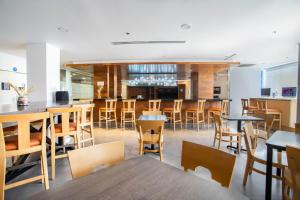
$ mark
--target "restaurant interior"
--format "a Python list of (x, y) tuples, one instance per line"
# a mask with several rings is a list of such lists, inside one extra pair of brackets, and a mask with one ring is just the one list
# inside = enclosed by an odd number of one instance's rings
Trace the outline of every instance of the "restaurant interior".
[(0, 200), (47, 199), (114, 199), (143, 199), (160, 200), (173, 199), (271, 200), (300, 200), (300, 101), (297, 97), (300, 80), (300, 2), (295, 0), (243, 1), (170, 0), (162, 1), (82, 1), (78, 0), (50, 1), (34, 1), (0, 0), (0, 193)]

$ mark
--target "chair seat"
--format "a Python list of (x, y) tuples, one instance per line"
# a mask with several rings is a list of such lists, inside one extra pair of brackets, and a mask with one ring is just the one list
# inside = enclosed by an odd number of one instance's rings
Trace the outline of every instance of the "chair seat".
[[(6, 151), (17, 150), (18, 148), (18, 135), (13, 135), (15, 136), (10, 136), (5, 138), (5, 147)], [(31, 147), (41, 145), (42, 135), (39, 131), (38, 133), (31, 133), (30, 136), (30, 145)]]
[(135, 112), (135, 110), (126, 108), (121, 108), (121, 112)]
[[(286, 152), (281, 152), (281, 162), (282, 160), (281, 164), (278, 160), (277, 153), (275, 150), (273, 153), (273, 164), (281, 165), (283, 166), (287, 166), (287, 159)], [(256, 158), (264, 163), (266, 163), (267, 157), (267, 153), (266, 149), (259, 150), (257, 149), (254, 154), (254, 155)]]
[(254, 110), (258, 108), (254, 106), (246, 106), (248, 107), (244, 107), (244, 109), (249, 110)]
[(167, 107), (162, 109), (164, 110), (162, 111), (167, 112), (173, 112), (175, 110), (173, 108), (169, 108)]
[(209, 106), (208, 111), (221, 111), (221, 108), (219, 107), (210, 107)]
[(255, 132), (254, 133), (256, 137), (267, 140), (268, 138), (268, 132), (263, 130), (255, 129)]
[(280, 110), (276, 109), (270, 109), (268, 108), (266, 112), (269, 113), (279, 114), (282, 112)]
[(145, 142), (158, 143), (159, 141), (159, 134), (154, 134), (147, 133), (143, 134), (143, 141)]
[(240, 133), (238, 133), (235, 129), (227, 127), (228, 128), (223, 128), (222, 131), (222, 136), (227, 136), (240, 135)]
[(198, 110), (198, 108), (188, 108), (187, 107), (186, 112), (197, 112)]
[[(294, 185), (292, 183), (292, 178), (291, 171), (287, 168), (289, 167), (285, 167), (284, 172), (284, 176), (286, 183), (290, 186)], [(296, 177), (295, 181), (296, 179), (296, 186), (298, 186), (297, 190), (300, 191), (300, 174), (298, 173), (297, 173)]]
[[(76, 123), (72, 122), (70, 122), (69, 125), (69, 131), (76, 131), (77, 128)], [(55, 124), (55, 132), (57, 133), (61, 133), (62, 131), (62, 124)]]

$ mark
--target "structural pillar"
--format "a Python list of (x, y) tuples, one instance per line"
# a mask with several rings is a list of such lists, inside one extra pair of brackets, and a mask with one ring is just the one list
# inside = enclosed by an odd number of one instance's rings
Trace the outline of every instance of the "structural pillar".
[(55, 101), (55, 92), (60, 90), (60, 49), (50, 44), (46, 43), (36, 43), (34, 44), (28, 44), (26, 53), (27, 59), (27, 82), (28, 88), (31, 88), (32, 90), (28, 97), (30, 102), (47, 101)]
[(297, 89), (298, 87), (297, 91), (298, 89), (297, 102), (297, 118), (296, 123), (297, 121), (296, 126), (297, 124), (300, 128), (300, 94), (299, 96), (300, 92), (299, 94), (300, 82), (300, 42), (298, 45), (298, 85)]

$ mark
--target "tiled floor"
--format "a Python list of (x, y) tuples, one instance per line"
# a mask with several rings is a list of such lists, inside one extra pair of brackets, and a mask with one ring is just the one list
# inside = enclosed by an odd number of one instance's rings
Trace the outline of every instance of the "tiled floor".
[[(203, 128), (198, 133), (196, 129), (177, 129), (175, 132), (171, 129), (166, 128), (164, 132), (164, 150), (163, 154), (165, 163), (172, 165), (176, 167), (180, 168), (181, 152), (181, 146), (182, 140), (185, 140), (210, 146), (212, 145), (214, 131), (211, 129)], [(256, 200), (264, 199), (265, 181), (265, 176), (253, 172), (251, 176), (249, 176), (246, 187), (243, 187), (242, 183), (245, 165), (247, 156), (245, 152), (243, 152), (239, 155), (237, 155), (237, 160), (232, 181), (231, 187), (230, 189), (240, 192), (252, 199), (258, 199)], [(119, 129), (114, 129), (108, 130), (101, 128), (95, 128), (96, 143), (101, 143), (118, 140), (123, 140), (125, 143), (125, 155), (126, 159), (138, 156), (138, 133), (130, 128), (125, 130)], [(6, 199), (24, 199), (38, 192), (43, 191), (43, 185), (39, 183), (32, 183), (13, 189), (6, 191)], [(59, 187), (66, 182), (71, 180), (71, 177), (68, 160), (66, 159), (57, 160), (56, 171), (56, 178), (54, 181), (50, 181), (50, 189), (53, 187)], [(273, 199), (277, 200), (281, 199), (281, 182), (273, 179)], [(199, 169), (195, 174), (209, 179), (209, 173), (203, 169)], [(26, 176), (39, 173), (40, 168), (36, 166), (24, 174)], [(222, 149), (232, 153), (234, 152), (225, 148), (226, 144), (222, 144)], [(258, 147), (262, 150), (265, 146), (263, 142), (261, 142)], [(158, 156), (150, 154), (149, 155), (158, 159)], [(265, 166), (260, 166), (264, 169), (265, 169)], [(49, 167), (49, 174), (50, 172), (50, 165)], [(50, 161), (48, 161), (49, 166)]]

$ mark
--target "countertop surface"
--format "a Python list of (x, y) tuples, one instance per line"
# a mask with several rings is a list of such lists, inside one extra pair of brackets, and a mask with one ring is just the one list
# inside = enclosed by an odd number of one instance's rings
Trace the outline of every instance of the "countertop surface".
[[(204, 99), (207, 101), (219, 101), (226, 100), (228, 99), (215, 98), (211, 98), (213, 99)], [(202, 99), (183, 99), (183, 101), (197, 101)], [(138, 101), (145, 101), (154, 100), (156, 99), (135, 99)], [(173, 101), (176, 99), (160, 99), (163, 101)], [(100, 98), (96, 98), (93, 100), (106, 100), (106, 98), (102, 98), (98, 99)], [(124, 99), (118, 98), (118, 101), (120, 101)], [(230, 101), (232, 100), (230, 99), (229, 99)]]

